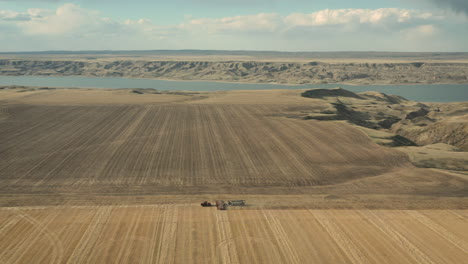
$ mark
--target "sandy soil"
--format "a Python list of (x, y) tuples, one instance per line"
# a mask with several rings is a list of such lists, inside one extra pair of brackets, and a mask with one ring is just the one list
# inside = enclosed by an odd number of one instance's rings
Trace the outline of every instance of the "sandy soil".
[[(301, 91), (238, 91), (207, 93), (135, 93), (131, 90), (3, 89), (0, 95), (0, 262), (5, 263), (137, 263), (461, 263), (468, 258), (468, 238), (463, 231), (468, 228), (468, 179), (466, 175), (445, 170), (414, 167), (412, 158), (400, 150), (377, 144), (366, 130), (341, 120), (321, 121), (302, 118), (316, 113), (332, 111), (334, 100), (301, 97)], [(199, 207), (201, 201), (245, 199), (248, 206), (224, 211)], [(410, 113), (417, 106), (408, 101), (403, 109)], [(356, 104), (356, 110), (365, 109), (363, 104)]]

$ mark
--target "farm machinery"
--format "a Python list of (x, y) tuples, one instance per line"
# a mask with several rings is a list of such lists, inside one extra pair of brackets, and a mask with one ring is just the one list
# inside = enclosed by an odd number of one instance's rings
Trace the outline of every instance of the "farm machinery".
[(209, 207), (216, 206), (218, 210), (227, 210), (228, 208), (228, 206), (245, 206), (245, 200), (230, 200), (226, 202), (222, 200), (216, 200), (215, 204), (213, 205), (209, 202), (208, 201), (204, 201), (201, 205), (203, 207)]

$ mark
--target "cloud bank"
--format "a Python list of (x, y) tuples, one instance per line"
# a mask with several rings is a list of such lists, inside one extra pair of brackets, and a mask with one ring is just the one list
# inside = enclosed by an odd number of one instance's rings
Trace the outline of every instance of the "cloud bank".
[(75, 4), (65, 3), (55, 10), (37, 9), (30, 9), (23, 12), (16, 12), (0, 9), (0, 51), (57, 49), (64, 50), (117, 49), (243, 49), (266, 50), (383, 50), (394, 51), (453, 50), (468, 49), (461, 44), (468, 39), (459, 33), (468, 33), (468, 20), (456, 21), (441, 14), (423, 11), (391, 8), (371, 9), (328, 9), (310, 13), (294, 13), (284, 16), (273, 13), (262, 13), (251, 15), (216, 18), (188, 18), (180, 23), (172, 25), (158, 25), (147, 19), (117, 21), (102, 16), (98, 11), (85, 9)]

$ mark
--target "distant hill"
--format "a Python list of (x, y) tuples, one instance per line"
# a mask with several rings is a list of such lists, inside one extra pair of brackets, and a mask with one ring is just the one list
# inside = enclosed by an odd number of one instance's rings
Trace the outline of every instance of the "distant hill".
[(342, 59), (358, 58), (377, 59), (395, 58), (393, 59), (408, 59), (412, 60), (417, 59), (443, 60), (456, 59), (468, 59), (468, 52), (380, 52), (369, 51), (363, 52), (350, 51), (330, 52), (294, 52), (272, 51), (227, 50), (92, 50), (76, 51), (59, 50), (55, 51), (36, 51), (14, 52), (0, 52), (3, 55), (109, 55), (148, 56), (248, 56), (268, 58), (302, 58), (300, 59), (313, 58)]

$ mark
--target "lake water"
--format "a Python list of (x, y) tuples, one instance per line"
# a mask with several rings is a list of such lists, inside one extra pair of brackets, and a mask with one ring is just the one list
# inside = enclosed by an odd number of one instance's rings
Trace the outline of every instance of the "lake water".
[(0, 76), (0, 85), (19, 85), (28, 86), (93, 88), (153, 88), (158, 90), (171, 91), (185, 90), (194, 91), (245, 90), (286, 89), (297, 89), (330, 88), (340, 87), (354, 92), (375, 91), (402, 96), (410, 100), (425, 102), (443, 102), (468, 101), (468, 84), (432, 85), (359, 85), (329, 84), (302, 85), (298, 86), (271, 84), (255, 84), (229, 83), (198, 81), (170, 81), (147, 79), (137, 79), (114, 77), (89, 77), (67, 76), (61, 77), (39, 76)]

